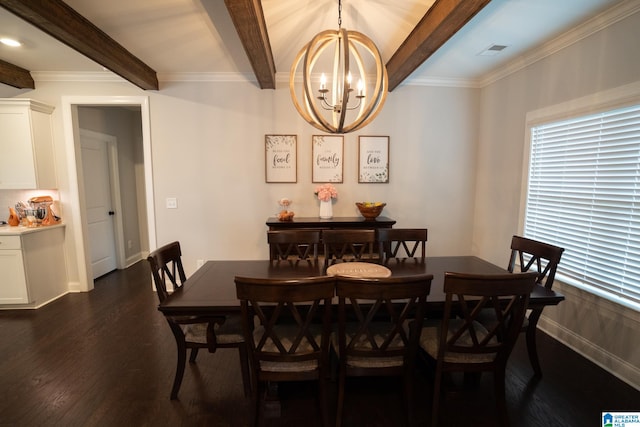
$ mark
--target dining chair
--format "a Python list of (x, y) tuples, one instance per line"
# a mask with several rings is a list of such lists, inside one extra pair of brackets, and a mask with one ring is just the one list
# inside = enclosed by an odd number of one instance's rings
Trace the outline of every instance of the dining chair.
[[(427, 320), (421, 332), (420, 345), (428, 357), (436, 363), (432, 408), (432, 427), (437, 427), (439, 419), (440, 400), (443, 386), (443, 374), (453, 372), (473, 373), (492, 372), (494, 379), (494, 390), (499, 419), (495, 421), (508, 426), (505, 397), (505, 376), (506, 364), (520, 332), (531, 292), (536, 282), (537, 273), (529, 273), (489, 275), (478, 275), (446, 272), (444, 282), (445, 302), (443, 318), (439, 321)], [(486, 309), (491, 310), (497, 320), (488, 327), (478, 320), (481, 312)]]
[[(552, 289), (557, 268), (564, 250), (563, 248), (527, 238), (513, 235), (511, 245), (511, 253), (508, 267), (508, 271), (512, 273), (516, 271), (522, 272), (535, 271), (537, 274), (537, 283), (542, 285), (548, 289)], [(536, 377), (541, 377), (542, 373), (537, 350), (536, 338), (537, 330), (537, 324), (543, 310), (543, 308), (534, 308), (529, 310), (527, 315), (524, 320), (522, 330), (526, 335), (527, 348), (530, 361)]]
[[(245, 344), (239, 315), (219, 316), (211, 316), (199, 315), (197, 316), (165, 316), (176, 341), (177, 349), (177, 367), (170, 396), (171, 400), (177, 399), (185, 369), (187, 349), (191, 349), (189, 362), (195, 364), (199, 349), (206, 349), (213, 354), (218, 348), (238, 348), (245, 397), (250, 394), (250, 387), (248, 355), (247, 348)], [(180, 292), (186, 278), (181, 257), (181, 248), (179, 242), (175, 241), (159, 248), (149, 254), (148, 259), (160, 304), (169, 296), (168, 283), (172, 286), (174, 292)]]
[(322, 231), (322, 239), (323, 243), (325, 260), (324, 264), (325, 268), (328, 266), (338, 262), (342, 262), (366, 260), (377, 260), (378, 255), (377, 250), (374, 254), (375, 238), (375, 229), (330, 229)]
[(344, 406), (346, 377), (355, 376), (402, 376), (404, 381), (404, 395), (407, 408), (406, 414), (409, 425), (413, 421), (414, 367), (427, 297), (430, 291), (433, 274), (423, 274), (411, 276), (383, 278), (379, 279), (336, 277), (336, 295), (338, 299), (338, 334), (332, 338), (339, 360), (339, 376), (336, 426), (341, 426)]
[(267, 232), (267, 238), (270, 250), (270, 261), (284, 261), (286, 260), (318, 262), (318, 249), (321, 242), (321, 230), (317, 229), (295, 229), (291, 230), (271, 230)]
[(426, 244), (428, 236), (428, 229), (424, 228), (381, 228), (376, 230), (376, 239), (378, 243), (379, 256), (385, 263), (390, 259), (402, 260), (409, 259), (424, 261), (426, 254)]
[(240, 277), (235, 278), (237, 297), (240, 301), (244, 335), (249, 348), (251, 369), (253, 410), (253, 424), (257, 426), (263, 417), (261, 414), (262, 402), (260, 398), (267, 382), (318, 380), (320, 413), (324, 426), (329, 425), (329, 416), (327, 403), (327, 388), (331, 323), (331, 300), (334, 294), (335, 279), (327, 276), (317, 276), (297, 279), (275, 279)]

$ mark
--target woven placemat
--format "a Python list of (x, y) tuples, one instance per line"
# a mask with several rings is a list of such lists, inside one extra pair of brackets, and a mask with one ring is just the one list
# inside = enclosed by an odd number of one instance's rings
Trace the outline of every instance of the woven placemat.
[(385, 278), (391, 276), (391, 271), (387, 268), (378, 264), (362, 262), (345, 262), (341, 263), (335, 264), (327, 268), (326, 275), (333, 276), (338, 276), (360, 278)]

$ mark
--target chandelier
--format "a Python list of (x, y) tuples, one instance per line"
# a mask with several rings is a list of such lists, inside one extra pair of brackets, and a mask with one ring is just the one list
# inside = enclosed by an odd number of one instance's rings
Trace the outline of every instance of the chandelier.
[[(328, 30), (320, 32), (300, 50), (291, 67), (289, 84), (292, 100), (299, 114), (310, 124), (320, 130), (330, 133), (348, 133), (359, 129), (370, 123), (379, 113), (386, 98), (388, 87), (388, 79), (386, 69), (378, 49), (370, 39), (360, 32), (342, 29), (342, 2), (339, 0), (338, 11), (338, 30)], [(302, 63), (302, 91), (298, 94), (295, 89), (295, 78)], [(316, 69), (319, 69), (320, 76), (318, 79)], [(332, 54), (326, 51), (332, 47)]]

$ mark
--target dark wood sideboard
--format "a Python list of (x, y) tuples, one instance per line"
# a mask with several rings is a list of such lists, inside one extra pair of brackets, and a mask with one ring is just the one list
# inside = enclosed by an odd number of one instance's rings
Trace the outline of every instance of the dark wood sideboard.
[(360, 217), (336, 217), (329, 219), (321, 219), (317, 217), (295, 217), (290, 221), (280, 221), (275, 217), (268, 218), (266, 224), (270, 230), (282, 230), (303, 228), (324, 229), (367, 229), (392, 228), (396, 221), (387, 217), (379, 216), (378, 218), (371, 220)]

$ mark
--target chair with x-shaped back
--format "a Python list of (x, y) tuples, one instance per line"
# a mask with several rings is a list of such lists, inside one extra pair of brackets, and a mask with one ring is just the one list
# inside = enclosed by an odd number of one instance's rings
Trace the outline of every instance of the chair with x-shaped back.
[[(505, 372), (507, 362), (521, 329), (532, 289), (535, 285), (537, 273), (530, 273), (489, 275), (467, 274), (446, 272), (444, 281), (445, 303), (442, 320), (430, 320), (425, 323), (421, 333), (420, 346), (424, 351), (436, 364), (432, 410), (432, 426), (438, 426), (440, 403), (444, 373), (455, 372), (474, 373), (489, 372), (493, 373), (496, 404), (499, 418), (495, 422), (504, 425), (508, 424), (505, 396)], [(481, 313), (486, 310), (491, 311), (495, 320), (489, 326), (480, 322)]]
[[(208, 316), (200, 315), (198, 316), (166, 316), (177, 345), (177, 367), (170, 396), (172, 400), (177, 399), (184, 374), (186, 361), (187, 349), (191, 349), (189, 363), (195, 363), (199, 349), (206, 349), (213, 354), (218, 348), (238, 348), (245, 396), (249, 396), (250, 390), (248, 356), (241, 327), (240, 316)], [(164, 302), (169, 295), (168, 284), (172, 287), (174, 292), (180, 292), (187, 279), (184, 270), (181, 257), (181, 250), (179, 242), (175, 241), (158, 248), (149, 255), (147, 259), (149, 263), (160, 303)]]
[(433, 275), (429, 274), (376, 279), (337, 277), (336, 292), (339, 301), (338, 314), (338, 334), (333, 340), (338, 354), (339, 364), (339, 381), (336, 425), (341, 426), (345, 395), (345, 384), (347, 376), (401, 376), (404, 381), (404, 395), (407, 408), (407, 421), (410, 425), (413, 418), (413, 387), (414, 367), (427, 296), (430, 292)]
[[(548, 289), (552, 288), (554, 281), (557, 268), (564, 250), (563, 248), (546, 243), (514, 235), (511, 244), (511, 254), (508, 266), (508, 271), (513, 272), (517, 271), (522, 272), (534, 271), (538, 273), (537, 283)], [(542, 308), (535, 308), (530, 310), (523, 324), (523, 331), (526, 335), (527, 349), (532, 367), (536, 376), (541, 377), (542, 373), (537, 352), (536, 338), (537, 324), (543, 310)]]
[(332, 229), (322, 231), (322, 238), (324, 249), (325, 260), (324, 265), (326, 267), (338, 262), (359, 261), (369, 261), (373, 260), (378, 261), (378, 252), (374, 251), (375, 241), (375, 229)]
[(424, 261), (426, 254), (426, 244), (429, 231), (425, 228), (381, 228), (377, 230), (377, 236), (379, 256), (386, 263), (391, 259), (402, 260), (413, 259), (419, 261)]
[(271, 230), (266, 233), (270, 251), (270, 261), (307, 261), (314, 263), (318, 263), (318, 249), (321, 242), (321, 231), (316, 229), (294, 229), (290, 230)]
[(274, 279), (239, 277), (235, 278), (237, 297), (240, 301), (245, 339), (248, 344), (252, 373), (253, 424), (257, 426), (261, 418), (261, 391), (267, 382), (318, 380), (320, 412), (325, 427), (330, 423), (327, 402), (327, 388), (331, 324), (331, 300), (334, 294), (335, 279), (326, 275), (296, 279)]

